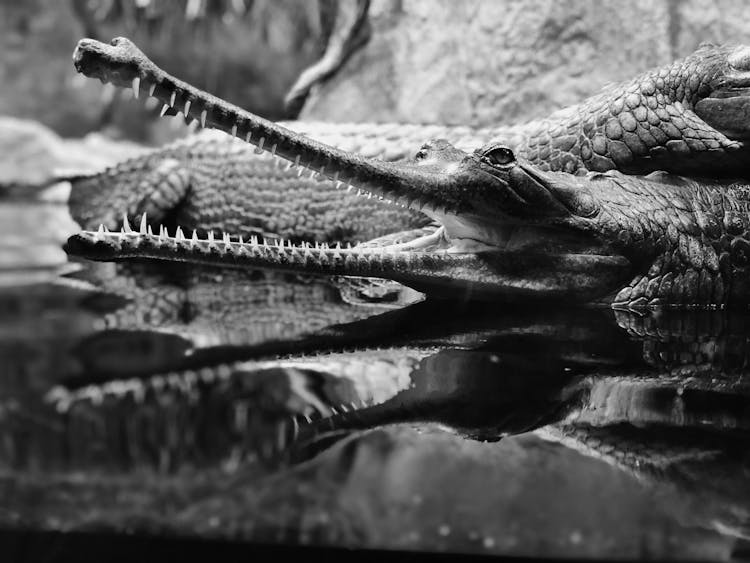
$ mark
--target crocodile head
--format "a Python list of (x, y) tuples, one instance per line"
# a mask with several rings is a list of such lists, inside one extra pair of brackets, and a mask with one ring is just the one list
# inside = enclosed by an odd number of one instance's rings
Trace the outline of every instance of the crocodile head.
[[(68, 240), (68, 252), (99, 260), (150, 258), (255, 267), (268, 267), (312, 273), (390, 278), (435, 296), (496, 298), (537, 297), (590, 302), (600, 300), (635, 306), (663, 301), (679, 304), (724, 304), (731, 289), (725, 284), (731, 264), (719, 272), (717, 251), (704, 234), (715, 240), (724, 231), (727, 187), (717, 191), (709, 185), (669, 176), (633, 177), (612, 173), (582, 176), (540, 171), (500, 144), (489, 144), (472, 153), (462, 152), (443, 140), (426, 144), (411, 162), (393, 163), (370, 159), (314, 141), (198, 90), (162, 71), (126, 39), (116, 39), (109, 45), (90, 40), (80, 42), (73, 59), (79, 72), (124, 86), (132, 86), (136, 94), (142, 89), (164, 102), (167, 113), (180, 110), (188, 117), (236, 136), (289, 163), (329, 178), (338, 188), (423, 211), (440, 225), (426, 236), (400, 235), (396, 244), (381, 240), (351, 248), (236, 239), (225, 233), (222, 239), (187, 237), (181, 231), (152, 233), (145, 215), (138, 233), (125, 224), (121, 233), (85, 231)], [(739, 261), (745, 254), (735, 244)], [(720, 240), (727, 248), (732, 240)]]

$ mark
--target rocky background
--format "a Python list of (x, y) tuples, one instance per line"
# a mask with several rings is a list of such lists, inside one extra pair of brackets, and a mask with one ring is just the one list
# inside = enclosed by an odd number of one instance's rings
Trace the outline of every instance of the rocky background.
[(339, 121), (386, 120), (473, 125), (518, 123), (547, 114), (596, 92), (608, 82), (626, 80), (650, 67), (662, 65), (692, 52), (701, 42), (750, 42), (750, 4), (741, 0), (640, 0), (625, 2), (618, 0), (403, 0), (373, 0), (370, 12), (372, 39), (366, 47), (354, 55), (338, 76), (320, 89), (303, 110), (302, 117), (335, 119)]
[[(300, 74), (324, 53), (337, 12), (365, 0), (11, 0), (0, 0), (0, 114), (15, 119), (0, 121), (0, 185), (13, 184), (23, 177), (32, 183), (50, 175), (42, 170), (14, 169), (16, 163), (52, 162), (57, 167), (102, 166), (118, 154), (131, 154), (129, 144), (112, 149), (106, 141), (117, 138), (155, 147), (188, 132), (180, 119), (159, 119), (156, 104), (131, 103), (131, 96), (76, 75), (70, 60), (77, 39), (88, 35), (105, 41), (121, 34), (133, 38), (152, 59), (176, 75), (270, 119), (299, 117), (335, 121), (388, 121), (477, 125), (516, 123), (547, 114), (595, 92), (608, 82), (627, 79), (647, 68), (667, 63), (694, 50), (702, 42), (750, 42), (750, 4), (742, 0), (643, 0), (632, 2), (611, 0), (371, 0), (366, 21), (347, 48), (352, 54), (337, 73), (314, 86), (305, 104), (285, 108), (284, 96)], [(99, 131), (65, 158), (55, 144), (56, 136), (80, 138)], [(17, 118), (35, 120), (52, 131), (21, 121)]]

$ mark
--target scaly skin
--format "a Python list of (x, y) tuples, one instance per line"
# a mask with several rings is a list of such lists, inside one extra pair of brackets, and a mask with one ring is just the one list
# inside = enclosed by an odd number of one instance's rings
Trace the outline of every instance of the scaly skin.
[[(515, 127), (475, 128), (405, 125), (285, 123), (290, 129), (363, 156), (395, 160), (407, 159), (427, 139), (446, 138), (459, 148), (470, 152), (492, 139), (500, 139), (542, 170), (557, 170), (580, 173), (613, 169), (642, 174), (659, 169), (682, 173), (700, 172), (709, 175), (745, 174), (746, 149), (742, 141), (747, 133), (741, 114), (746, 97), (715, 97), (741, 91), (750, 78), (748, 48), (704, 46), (686, 59), (647, 73), (629, 82), (614, 86), (574, 107), (553, 114), (550, 118)], [(242, 236), (257, 235), (305, 240), (356, 242), (425, 224), (424, 216), (395, 209), (381, 210), (372, 201), (366, 204), (349, 195), (334, 195), (332, 187), (273, 164), (274, 159), (253, 157), (250, 148), (224, 140), (196, 137), (119, 165), (100, 174), (74, 179), (70, 202), (73, 215), (84, 228), (94, 228), (100, 223), (114, 229), (124, 212), (132, 219), (146, 211), (153, 220), (202, 231), (211, 229)], [(137, 61), (141, 92), (164, 79), (135, 47), (124, 39), (115, 39), (116, 49), (85, 39), (76, 52), (76, 64), (82, 72), (128, 87), (136, 75), (134, 64), (124, 68), (121, 63), (129, 57)], [(200, 118), (203, 107), (169, 81), (165, 82), (166, 96), (159, 85), (153, 93), (165, 101), (167, 113), (173, 113), (191, 99), (190, 117)]]
[(339, 187), (348, 186), (425, 212), (442, 226), (428, 236), (402, 237), (401, 244), (383, 244), (375, 248), (326, 248), (233, 241), (225, 234), (221, 242), (185, 238), (179, 229), (173, 237), (149, 234), (145, 215), (139, 233), (85, 232), (68, 240), (68, 251), (97, 259), (141, 257), (284, 269), (309, 273), (377, 277), (395, 280), (434, 296), (495, 299), (528, 297), (607, 302), (619, 307), (640, 308), (663, 305), (686, 306), (719, 306), (750, 303), (750, 291), (746, 277), (747, 187), (741, 184), (691, 180), (660, 174), (643, 177), (625, 176), (617, 172), (579, 177), (563, 173), (547, 173), (514, 155), (508, 147), (492, 143), (468, 155), (443, 140), (425, 145), (412, 162), (388, 163), (329, 146), (252, 115), (179, 81), (161, 71), (124, 39), (110, 46), (84, 41), (78, 47), (77, 62), (82, 71), (120, 82), (136, 75), (145, 84), (154, 84), (153, 95), (168, 100), (187, 99), (201, 121), (238, 136), (290, 162), (329, 177)]
[[(357, 173), (366, 181), (372, 169), (393, 173), (388, 195), (428, 201), (427, 208), (444, 226), (440, 230), (407, 243), (372, 247), (336, 248), (268, 244), (254, 240), (244, 243), (226, 237), (218, 241), (148, 234), (144, 226), (142, 232), (84, 232), (69, 239), (68, 251), (96, 259), (119, 259), (135, 257), (193, 261), (247, 267), (269, 267), (311, 273), (380, 277), (397, 281), (434, 296), (460, 297), (458, 292), (476, 298), (546, 297), (580, 301), (606, 301), (618, 307), (642, 308), (656, 305), (703, 306), (747, 303), (750, 297), (745, 274), (748, 190), (745, 184), (720, 184), (660, 175), (633, 177), (612, 173), (584, 178), (564, 174), (542, 173), (527, 164), (513, 160), (507, 149), (492, 146), (484, 152), (466, 156), (451, 147), (439, 144), (426, 150), (416, 164), (394, 166), (376, 162)], [(371, 189), (386, 182), (366, 184)], [(496, 158), (511, 159), (497, 165)], [(467, 185), (472, 198), (465, 199)], [(439, 188), (425, 187), (438, 182)]]

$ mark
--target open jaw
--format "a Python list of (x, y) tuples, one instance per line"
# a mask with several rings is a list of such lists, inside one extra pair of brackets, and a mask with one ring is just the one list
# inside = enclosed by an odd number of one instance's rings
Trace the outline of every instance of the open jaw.
[(306, 244), (292, 245), (283, 241), (244, 240), (225, 234), (217, 239), (211, 234), (204, 238), (162, 228), (153, 233), (145, 215), (135, 230), (125, 223), (121, 232), (85, 231), (72, 237), (65, 248), (71, 253), (98, 260), (146, 258), (250, 267), (266, 267), (320, 274), (377, 277), (395, 280), (435, 296), (465, 297), (544, 297), (588, 301), (613, 293), (632, 273), (631, 262), (595, 236), (588, 222), (598, 212), (593, 197), (566, 175), (544, 175), (514, 157), (507, 147), (491, 145), (469, 155), (442, 141), (425, 144), (412, 162), (392, 163), (367, 158), (332, 147), (286, 129), (203, 92), (163, 72), (128, 40), (119, 38), (110, 45), (91, 40), (81, 40), (74, 55), (75, 67), (82, 73), (122, 87), (132, 87), (137, 97), (144, 91), (165, 103), (165, 113), (183, 112), (185, 116), (238, 137), (308, 173), (328, 177), (338, 188), (423, 211), (440, 225), (423, 237), (404, 234), (392, 245), (383, 240), (352, 247)]

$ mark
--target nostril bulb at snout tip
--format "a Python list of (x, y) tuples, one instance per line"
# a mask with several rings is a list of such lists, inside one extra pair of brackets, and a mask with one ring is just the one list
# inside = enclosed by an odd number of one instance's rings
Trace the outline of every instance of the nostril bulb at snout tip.
[(740, 70), (750, 70), (750, 46), (743, 46), (735, 49), (728, 57), (729, 64), (734, 68)]

